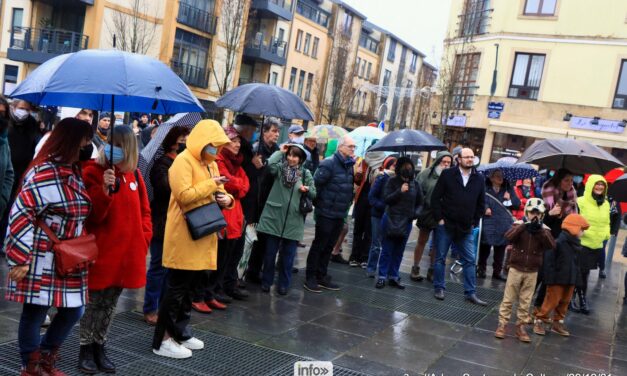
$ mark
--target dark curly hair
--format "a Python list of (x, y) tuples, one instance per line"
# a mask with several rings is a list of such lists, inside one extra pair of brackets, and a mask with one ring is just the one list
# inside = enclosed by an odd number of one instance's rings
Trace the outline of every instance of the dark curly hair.
[(165, 153), (170, 152), (171, 148), (176, 144), (179, 137), (189, 135), (190, 131), (188, 128), (181, 126), (174, 126), (168, 133), (164, 139), (161, 145)]

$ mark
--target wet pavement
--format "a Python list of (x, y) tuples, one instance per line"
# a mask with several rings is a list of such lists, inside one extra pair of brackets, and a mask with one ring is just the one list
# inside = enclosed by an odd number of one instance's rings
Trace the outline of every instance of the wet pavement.
[[(294, 276), (292, 288), (287, 296), (261, 292), (258, 286), (250, 286), (251, 297), (245, 302), (234, 302), (225, 310), (206, 315), (194, 312), (192, 320), (194, 334), (205, 342), (206, 349), (194, 352), (192, 359), (170, 360), (153, 355), (150, 348), (153, 329), (142, 322), (143, 290), (126, 290), (120, 300), (109, 338), (108, 348), (120, 375), (294, 375), (294, 362), (304, 360), (333, 361), (335, 375), (542, 375), (595, 374), (627, 375), (627, 306), (623, 306), (623, 276), (627, 270), (618, 245), (614, 263), (607, 269), (608, 279), (598, 279), (596, 270), (591, 273), (589, 291), (592, 313), (587, 316), (570, 312), (565, 320), (572, 337), (566, 338), (553, 333), (541, 338), (531, 333), (532, 343), (524, 344), (515, 339), (513, 324), (508, 327), (508, 337), (502, 341), (493, 337), (504, 281), (478, 280), (478, 295), (489, 303), (485, 308), (464, 301), (462, 285), (455, 275), (448, 274), (446, 299), (442, 302), (434, 300), (429, 282), (414, 283), (403, 273), (407, 289), (374, 289), (374, 280), (366, 277), (362, 269), (331, 263), (330, 274), (343, 289), (338, 292), (309, 293), (302, 288), (303, 270)], [(16, 337), (21, 306), (0, 299), (0, 375), (16, 375), (19, 365)], [(62, 348), (60, 368), (68, 374), (77, 374), (78, 338), (75, 329)], [(407, 245), (402, 271), (409, 272), (415, 240)], [(298, 248), (298, 267), (303, 267), (308, 248)], [(313, 236), (313, 226), (308, 226), (304, 242), (309, 245)], [(6, 280), (7, 267), (1, 261), (0, 280)], [(426, 254), (421, 267), (426, 272), (428, 261)], [(346, 258), (350, 250), (345, 244), (343, 253)]]

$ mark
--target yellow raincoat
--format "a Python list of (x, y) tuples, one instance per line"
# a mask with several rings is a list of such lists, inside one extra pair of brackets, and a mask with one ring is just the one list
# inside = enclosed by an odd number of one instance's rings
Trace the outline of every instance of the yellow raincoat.
[(215, 147), (219, 147), (230, 142), (219, 123), (213, 120), (203, 120), (196, 125), (188, 137), (186, 150), (177, 156), (169, 170), (169, 181), (172, 193), (170, 199), (166, 223), (163, 256), (163, 267), (182, 270), (217, 270), (217, 234), (213, 234), (194, 241), (191, 237), (183, 213), (214, 201), (214, 192), (222, 192), (228, 195), (221, 184), (216, 184), (212, 177), (220, 176), (217, 165), (214, 160), (209, 163), (202, 160), (201, 155), (203, 148), (209, 144)]

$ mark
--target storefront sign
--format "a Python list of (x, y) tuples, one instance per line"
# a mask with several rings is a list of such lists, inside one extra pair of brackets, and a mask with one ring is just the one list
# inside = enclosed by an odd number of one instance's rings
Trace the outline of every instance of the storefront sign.
[(499, 111), (499, 112), (504, 110), (504, 102), (489, 102), (488, 105), (488, 110), (491, 111)]
[(466, 126), (466, 116), (450, 116), (446, 118), (446, 126), (464, 127)]
[(489, 111), (488, 114), (488, 118), (491, 119), (499, 119), (501, 114), (501, 111)]
[(616, 133), (623, 133), (625, 129), (622, 121), (618, 121), (608, 120), (602, 119), (598, 120), (598, 124), (591, 124), (594, 119), (583, 117), (577, 117), (573, 116), (570, 121), (570, 126), (571, 128), (591, 130), (598, 131)]

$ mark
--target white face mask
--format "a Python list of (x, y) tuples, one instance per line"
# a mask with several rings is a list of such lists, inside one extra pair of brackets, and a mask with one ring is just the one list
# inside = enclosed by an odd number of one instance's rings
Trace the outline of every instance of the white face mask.
[(12, 111), (16, 119), (22, 121), (20, 120), (25, 120), (30, 114), (30, 112), (26, 110), (22, 109), (16, 109)]
[(292, 139), (291, 143), (298, 144), (303, 144), (304, 142), (304, 136), (302, 136)]

